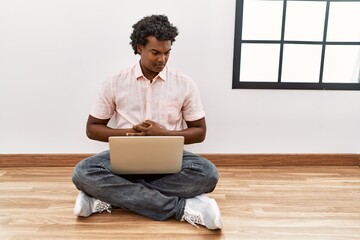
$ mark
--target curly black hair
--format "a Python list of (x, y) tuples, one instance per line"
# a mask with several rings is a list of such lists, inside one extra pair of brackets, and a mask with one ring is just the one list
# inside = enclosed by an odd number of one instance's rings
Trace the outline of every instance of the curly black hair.
[(175, 40), (175, 38), (178, 34), (178, 29), (169, 22), (167, 16), (163, 15), (152, 15), (145, 17), (132, 26), (133, 27), (133, 31), (130, 37), (131, 41), (130, 44), (131, 44), (135, 54), (138, 54), (137, 50), (137, 46), (140, 45), (146, 46), (147, 42), (147, 36), (154, 36), (157, 40), (162, 41), (166, 41), (170, 40), (172, 45)]

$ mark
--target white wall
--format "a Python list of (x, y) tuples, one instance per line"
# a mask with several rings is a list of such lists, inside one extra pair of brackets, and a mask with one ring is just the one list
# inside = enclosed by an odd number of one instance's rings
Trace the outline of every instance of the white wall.
[(99, 85), (109, 76), (121, 69), (132, 65), (139, 59), (133, 53), (129, 44), (132, 25), (145, 15), (156, 14), (166, 14), (169, 18), (180, 30), (180, 34), (174, 44), (171, 58), (168, 64), (190, 75), (198, 84), (207, 113), (208, 133), (205, 143), (189, 146), (188, 149), (200, 153), (360, 153), (360, 91), (258, 90), (231, 90), (235, 0), (134, 0), (130, 1), (108, 0), (0, 0), (0, 153), (94, 153), (107, 148), (107, 144), (88, 140), (85, 134), (85, 123)]

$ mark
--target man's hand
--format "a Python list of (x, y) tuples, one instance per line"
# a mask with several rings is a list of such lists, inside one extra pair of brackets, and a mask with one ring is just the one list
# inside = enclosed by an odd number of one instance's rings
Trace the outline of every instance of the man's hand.
[(159, 124), (151, 120), (147, 120), (141, 123), (134, 126), (131, 130), (126, 133), (127, 136), (185, 136), (185, 144), (189, 144), (202, 142), (205, 138), (206, 132), (206, 125), (205, 118), (201, 118), (201, 119), (193, 121), (186, 121), (187, 128), (182, 130), (168, 130), (164, 128)]
[(159, 124), (153, 121), (149, 120), (145, 120), (145, 121), (141, 123), (134, 126), (133, 127), (134, 130), (138, 132), (136, 133), (130, 133), (130, 132), (125, 135), (130, 136), (159, 136), (166, 135), (166, 129), (165, 129)]

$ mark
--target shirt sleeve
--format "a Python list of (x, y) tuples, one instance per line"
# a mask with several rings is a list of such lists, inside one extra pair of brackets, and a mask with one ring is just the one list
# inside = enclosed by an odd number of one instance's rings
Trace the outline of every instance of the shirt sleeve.
[(108, 80), (102, 83), (100, 90), (97, 95), (95, 102), (92, 108), (91, 107), (90, 115), (96, 118), (103, 119), (110, 119), (113, 115), (115, 111), (115, 99), (114, 92), (112, 86), (112, 79), (108, 79)]
[(195, 121), (205, 117), (205, 112), (202, 103), (199, 91), (195, 83), (191, 78), (188, 85), (187, 93), (183, 108), (183, 119), (186, 121)]

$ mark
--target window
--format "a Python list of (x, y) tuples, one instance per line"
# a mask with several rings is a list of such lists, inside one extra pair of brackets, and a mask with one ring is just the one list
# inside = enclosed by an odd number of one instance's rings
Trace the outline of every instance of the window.
[(236, 0), (236, 8), (233, 75), (233, 88), (264, 89), (318, 89), (341, 90), (360, 90), (360, 0)]

